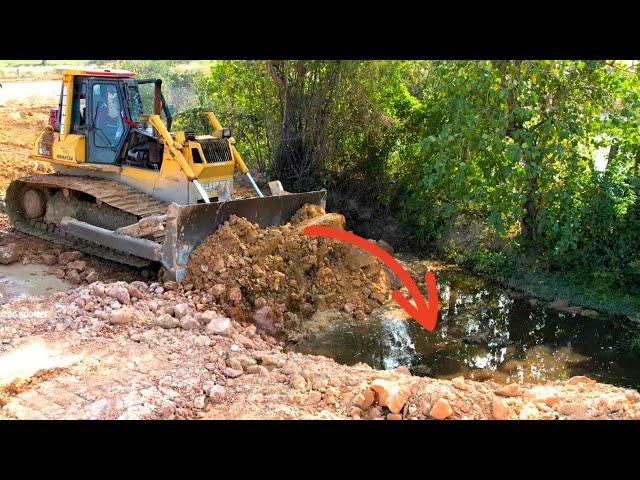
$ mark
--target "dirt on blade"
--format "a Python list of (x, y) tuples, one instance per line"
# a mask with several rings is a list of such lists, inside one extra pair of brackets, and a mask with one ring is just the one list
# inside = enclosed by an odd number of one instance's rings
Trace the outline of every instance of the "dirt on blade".
[(357, 319), (361, 319), (388, 299), (390, 282), (389, 275), (383, 264), (370, 255), (354, 246), (334, 240), (303, 235), (303, 228), (310, 223), (344, 227), (344, 217), (337, 214), (327, 214), (317, 205), (304, 205), (286, 225), (262, 229), (243, 218), (233, 216), (199, 246), (191, 255), (185, 282), (207, 295), (209, 300), (221, 306), (227, 315), (246, 321), (252, 321), (271, 335), (282, 335), (286, 332), (291, 338), (307, 330), (308, 325), (316, 325), (327, 320), (327, 311)]

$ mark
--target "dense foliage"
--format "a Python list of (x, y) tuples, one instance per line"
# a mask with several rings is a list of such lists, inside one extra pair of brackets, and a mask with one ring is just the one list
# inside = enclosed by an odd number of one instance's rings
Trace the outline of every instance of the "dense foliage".
[(594, 61), (222, 61), (212, 62), (207, 72), (192, 72), (175, 62), (118, 62), (119, 66), (166, 78), (171, 98), (183, 94), (189, 101), (174, 101), (179, 112), (176, 127), (194, 129), (201, 127), (199, 112), (211, 108), (225, 125), (231, 127), (247, 162), (280, 180), (291, 191), (325, 187), (334, 195), (393, 211), (417, 246), (436, 248), (443, 254), (484, 273), (499, 274), (524, 268), (574, 272), (585, 278), (598, 278), (610, 284), (636, 288), (640, 279), (640, 218), (639, 191), (640, 127), (639, 108), (640, 78), (630, 62)]
[[(412, 218), (422, 239), (438, 239), (456, 214), (470, 214), (493, 230), (503, 241), (500, 248), (484, 248), (461, 253), (482, 264), (490, 254), (501, 263), (516, 256), (529, 255), (555, 269), (578, 269), (609, 276), (616, 281), (636, 283), (639, 253), (637, 205), (638, 105), (638, 77), (622, 63), (598, 61), (504, 61), (498, 62), (428, 62), (423, 71), (419, 107), (413, 111), (411, 130), (414, 141), (408, 143), (403, 184), (411, 195)], [(598, 171), (593, 157), (598, 148), (603, 154)]]

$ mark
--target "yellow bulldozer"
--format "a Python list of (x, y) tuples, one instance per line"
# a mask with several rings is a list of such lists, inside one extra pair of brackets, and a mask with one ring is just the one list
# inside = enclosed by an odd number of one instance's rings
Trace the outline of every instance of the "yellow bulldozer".
[[(191, 251), (233, 214), (244, 217), (262, 227), (284, 224), (303, 204), (310, 203), (325, 206), (326, 190), (292, 194), (284, 191), (279, 181), (269, 182), (270, 194), (265, 196), (255, 183), (237, 149), (229, 128), (224, 129), (212, 111), (203, 113), (210, 131), (199, 135), (185, 131), (171, 132), (172, 115), (163, 95), (161, 79), (137, 79), (132, 71), (95, 69), (91, 70), (63, 70), (59, 108), (52, 108), (48, 126), (38, 137), (31, 153), (33, 159), (51, 163), (54, 173), (33, 175), (15, 180), (8, 187), (5, 201), (11, 223), (16, 229), (96, 256), (142, 268), (164, 266), (165, 278), (182, 281)], [(234, 199), (234, 173), (237, 168), (245, 175), (255, 194), (252, 198)], [(153, 105), (143, 105), (140, 87), (145, 84), (153, 84)], [(162, 111), (165, 115), (166, 126), (160, 117)]]

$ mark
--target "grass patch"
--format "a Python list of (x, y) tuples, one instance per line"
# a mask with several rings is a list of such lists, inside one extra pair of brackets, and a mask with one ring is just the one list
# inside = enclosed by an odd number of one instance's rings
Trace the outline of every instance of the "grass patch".
[(627, 290), (613, 287), (610, 283), (594, 278), (587, 279), (575, 276), (569, 273), (555, 273), (540, 271), (525, 271), (515, 275), (506, 276), (501, 282), (510, 287), (521, 291), (528, 295), (550, 301), (558, 299), (567, 299), (572, 304), (614, 315), (624, 315), (640, 323), (640, 294), (635, 290)]

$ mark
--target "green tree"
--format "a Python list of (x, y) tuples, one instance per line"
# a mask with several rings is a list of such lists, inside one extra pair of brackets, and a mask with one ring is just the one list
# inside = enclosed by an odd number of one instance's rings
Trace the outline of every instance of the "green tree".
[(423, 235), (436, 236), (454, 212), (472, 212), (477, 214), (502, 236), (512, 238), (514, 244), (545, 255), (553, 262), (560, 262), (584, 240), (584, 207), (600, 177), (594, 172), (593, 151), (617, 138), (616, 160), (626, 165), (636, 158), (637, 110), (628, 108), (637, 103), (638, 82), (634, 76), (606, 61), (519, 61), (427, 62), (423, 65), (422, 87), (417, 94), (421, 107), (412, 109), (412, 119), (406, 123), (414, 140), (404, 147), (405, 158), (410, 159), (404, 170), (403, 183), (411, 196), (410, 211)]

